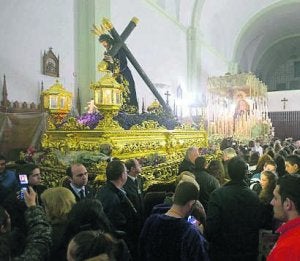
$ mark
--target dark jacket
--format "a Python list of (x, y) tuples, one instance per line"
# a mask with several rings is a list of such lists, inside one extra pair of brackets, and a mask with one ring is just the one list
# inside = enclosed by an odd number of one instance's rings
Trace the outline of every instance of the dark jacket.
[[(87, 185), (86, 187), (85, 185), (85, 198), (94, 198), (94, 191), (92, 187), (91, 189), (91, 187)], [(70, 183), (68, 183), (65, 187), (69, 189), (74, 195), (76, 200), (76, 202), (80, 201), (81, 199), (73, 189), (70, 185)]]
[(125, 191), (127, 196), (133, 204), (137, 211), (140, 217), (143, 217), (144, 208), (143, 199), (143, 182), (142, 178), (138, 176), (136, 179), (137, 184), (130, 178), (128, 177), (126, 182), (123, 187), (123, 188)]
[(195, 165), (191, 162), (185, 159), (180, 163), (178, 171), (178, 176), (181, 172), (185, 171), (189, 171), (193, 173), (195, 170)]
[(210, 195), (208, 206), (205, 235), (210, 244), (210, 256), (211, 260), (228, 260), (232, 261), (237, 260), (256, 260), (258, 253), (258, 232), (261, 225), (260, 203), (257, 195), (247, 187), (246, 183), (242, 181), (230, 181), (222, 187), (216, 190)]
[(34, 261), (47, 260), (49, 254), (51, 243), (51, 227), (47, 220), (45, 213), (41, 206), (32, 207), (28, 208), (25, 212), (25, 218), (27, 230), (27, 233), (25, 249), (22, 255), (18, 256), (13, 259), (14, 261), (23, 260), (21, 261), (27, 260)]
[(138, 217), (137, 212), (133, 204), (128, 198), (125, 193), (126, 192), (119, 189), (111, 182), (107, 180), (107, 183), (100, 188), (95, 197), (100, 200), (103, 206), (103, 210), (112, 224), (115, 230), (119, 230), (127, 232), (124, 238), (128, 246), (132, 256), (136, 256), (137, 245), (139, 233), (140, 232), (139, 225), (139, 221)]
[(103, 210), (109, 219), (116, 230), (126, 231), (128, 227), (128, 222), (136, 217), (136, 210), (132, 204), (128, 199), (123, 191), (119, 189), (111, 182), (107, 180), (107, 183), (100, 188), (95, 197), (100, 200), (103, 206)]
[(203, 204), (204, 209), (207, 211), (207, 208), (210, 195), (214, 190), (220, 187), (219, 181), (214, 177), (204, 170), (200, 170), (202, 171), (198, 171), (194, 172), (196, 180), (200, 187), (199, 197), (199, 201)]

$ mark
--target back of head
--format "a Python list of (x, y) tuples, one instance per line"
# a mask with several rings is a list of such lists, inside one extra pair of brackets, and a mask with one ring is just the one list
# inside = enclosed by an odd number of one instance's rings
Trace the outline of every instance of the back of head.
[(270, 155), (270, 156), (273, 160), (275, 156), (275, 152), (273, 148), (269, 146), (264, 150), (264, 153)]
[(299, 174), (295, 174), (293, 175), (285, 175), (279, 178), (277, 183), (279, 186), (279, 193), (281, 197), (282, 205), (286, 198), (288, 198), (294, 202), (296, 210), (300, 216), (300, 176)]
[(181, 181), (187, 177), (187, 176), (193, 179), (195, 179), (195, 175), (191, 172), (187, 171), (184, 171), (182, 172), (176, 177), (175, 184), (176, 185)]
[(194, 159), (198, 156), (199, 156), (199, 151), (197, 147), (189, 147), (186, 152), (185, 158), (187, 161), (191, 161), (193, 164)]
[(232, 148), (230, 147), (223, 150), (223, 152), (224, 160), (228, 160), (232, 158), (237, 156), (237, 154), (235, 150)]
[(129, 173), (131, 170), (131, 168), (134, 168), (136, 164), (135, 160), (133, 159), (128, 159), (125, 163), (125, 165)]
[(228, 173), (231, 180), (236, 181), (241, 181), (245, 179), (248, 167), (245, 161), (239, 157), (235, 157), (231, 159), (230, 159), (228, 163)]
[(125, 166), (123, 162), (119, 160), (111, 160), (113, 161), (109, 162), (106, 168), (106, 174), (107, 180), (112, 181), (118, 180), (122, 175), (125, 170)]
[(184, 182), (190, 182), (194, 184), (198, 189), (200, 192), (200, 187), (195, 178), (195, 175), (192, 173), (188, 171), (184, 171), (178, 176), (177, 177), (175, 183), (176, 187), (179, 183)]
[(73, 258), (71, 260), (81, 261), (89, 259), (97, 256), (98, 258), (94, 260), (115, 260), (114, 252), (116, 252), (118, 245), (118, 243), (110, 234), (99, 231), (93, 231), (84, 231), (77, 234), (72, 240), (68, 248), (68, 256)]
[(183, 206), (188, 202), (192, 200), (197, 200), (199, 191), (196, 185), (190, 182), (183, 181), (178, 184), (175, 190), (174, 199), (174, 204), (181, 206)]
[(111, 232), (111, 226), (109, 221), (104, 213), (102, 205), (100, 201), (96, 199), (85, 199), (76, 203), (73, 207), (68, 216), (68, 223), (66, 231), (66, 235), (67, 239), (71, 238), (79, 232), (89, 230), (101, 230), (105, 232)]
[(68, 189), (63, 187), (53, 187), (55, 188), (50, 188), (45, 190), (41, 195), (41, 199), (47, 211), (48, 218), (49, 218), (51, 222), (57, 222), (66, 221), (67, 215), (71, 210), (76, 201), (74, 194)]
[(223, 164), (220, 160), (211, 160), (207, 168), (208, 173), (215, 177), (216, 178), (220, 181), (224, 179), (225, 177), (225, 172)]
[(286, 174), (285, 165), (285, 160), (283, 156), (279, 154), (278, 153), (275, 157), (275, 159), (274, 159), (277, 166), (277, 170), (276, 170), (278, 174), (279, 177), (284, 175)]
[(253, 153), (252, 151), (250, 155), (249, 164), (250, 166), (254, 166), (257, 165), (260, 155), (258, 151), (253, 151)]

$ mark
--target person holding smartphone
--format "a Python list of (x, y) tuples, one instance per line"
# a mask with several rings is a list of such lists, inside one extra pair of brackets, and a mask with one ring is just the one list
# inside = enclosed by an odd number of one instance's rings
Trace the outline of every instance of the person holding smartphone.
[[(187, 218), (191, 215), (198, 198), (199, 188), (194, 183), (183, 181), (178, 184), (175, 191), (173, 203), (170, 209), (164, 214), (153, 214), (147, 219), (142, 230), (139, 241), (139, 260), (147, 261), (148, 260), (162, 260), (166, 261), (170, 260), (204, 260), (202, 261), (209, 260), (208, 255), (208, 245), (206, 240), (197, 226), (187, 221)], [(192, 223), (193, 221), (191, 217), (189, 219)]]
[[(16, 256), (13, 254), (15, 254), (11, 249), (10, 242), (9, 244), (11, 230), (9, 229), (5, 231), (5, 233), (0, 232), (1, 248), (7, 248), (5, 249), (1, 249), (0, 254), (0, 260), (8, 260), (12, 259), (16, 261), (21, 260), (47, 260), (51, 242), (51, 229), (50, 225), (47, 220), (45, 213), (42, 207), (36, 204), (36, 199), (37, 195), (34, 191), (32, 187), (28, 186), (28, 191), (24, 189), (24, 201), (27, 207), (27, 208), (24, 214), (25, 224), (27, 232), (25, 241), (25, 245), (24, 249), (22, 253)], [(10, 221), (9, 215), (6, 220)], [(5, 225), (8, 229), (10, 226)]]
[(42, 184), (42, 176), (40, 168), (37, 165), (29, 163), (27, 164), (20, 164), (17, 169), (17, 172), (21, 189), (20, 193), (21, 193), (20, 197), (22, 200), (22, 188), (26, 187), (26, 184), (24, 184), (24, 182), (26, 183), (25, 179), (27, 180), (27, 187), (30, 185), (37, 194), (37, 203), (38, 205), (42, 203), (40, 196), (47, 188), (46, 186)]

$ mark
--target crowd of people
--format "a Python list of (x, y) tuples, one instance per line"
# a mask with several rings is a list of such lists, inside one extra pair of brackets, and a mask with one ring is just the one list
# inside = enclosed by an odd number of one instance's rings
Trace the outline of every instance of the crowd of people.
[[(7, 169), (5, 157), (0, 156), (0, 260), (142, 260), (173, 260), (300, 260), (300, 161), (299, 150), (292, 141), (281, 142), (277, 140), (269, 144), (261, 146), (258, 141), (252, 141), (246, 146), (239, 146), (236, 142), (223, 147), (223, 159), (214, 159), (207, 163), (204, 151), (196, 147), (188, 148), (184, 159), (179, 166), (177, 178), (173, 190), (167, 191), (148, 192), (144, 190), (144, 179), (140, 162), (135, 157), (124, 162), (118, 159), (111, 159), (106, 168), (106, 183), (98, 188), (91, 186), (87, 169), (81, 162), (72, 163), (66, 170), (67, 179), (62, 186), (49, 188), (43, 186), (41, 170), (38, 166), (28, 163), (19, 164), (15, 170)], [(260, 232), (262, 228), (279, 237), (270, 252), (260, 253)], [(151, 197), (158, 197), (150, 202)]]

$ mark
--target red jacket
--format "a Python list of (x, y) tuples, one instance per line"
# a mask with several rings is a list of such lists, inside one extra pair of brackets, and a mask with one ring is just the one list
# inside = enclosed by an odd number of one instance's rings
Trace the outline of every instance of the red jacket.
[(277, 233), (280, 233), (278, 240), (273, 248), (267, 258), (267, 261), (294, 261), (298, 260), (300, 261), (300, 217), (294, 219), (289, 221), (278, 228)]

